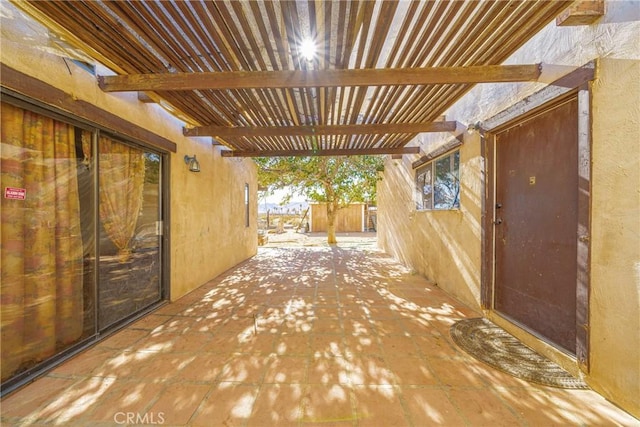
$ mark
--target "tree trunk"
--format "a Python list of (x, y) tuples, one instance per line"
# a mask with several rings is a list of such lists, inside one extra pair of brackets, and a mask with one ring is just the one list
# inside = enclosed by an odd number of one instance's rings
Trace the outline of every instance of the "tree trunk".
[(327, 243), (331, 245), (337, 243), (335, 225), (335, 221), (337, 210), (337, 203), (331, 201), (326, 203), (327, 215)]

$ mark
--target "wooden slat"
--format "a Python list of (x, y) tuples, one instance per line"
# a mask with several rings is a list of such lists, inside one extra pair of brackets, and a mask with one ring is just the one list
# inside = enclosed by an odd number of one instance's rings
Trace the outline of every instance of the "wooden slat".
[(222, 157), (297, 157), (320, 156), (342, 156), (365, 155), (388, 155), (415, 154), (419, 153), (420, 147), (400, 147), (398, 148), (379, 148), (357, 149), (341, 149), (319, 150), (293, 150), (271, 151), (239, 151), (225, 150), (221, 151)]
[(394, 69), (367, 69), (307, 71), (295, 70), (291, 71), (227, 72), (180, 73), (162, 74), (134, 74), (114, 76), (98, 76), (100, 88), (106, 92), (131, 91), (168, 91), (242, 89), (257, 88), (303, 88), (353, 86), (417, 85), (450, 84), (467, 84), (535, 81), (541, 74), (541, 64), (426, 68)]
[[(76, 46), (92, 46), (86, 50), (123, 76), (179, 72), (186, 73), (192, 80), (194, 71), (215, 72), (212, 79), (229, 78), (231, 82), (221, 82), (222, 90), (217, 87), (195, 91), (184, 90), (146, 89), (153, 99), (169, 105), (190, 125), (207, 124), (232, 128), (310, 125), (354, 125), (358, 123), (426, 123), (434, 121), (480, 80), (430, 81), (404, 79), (401, 69), (434, 69), (497, 66), (569, 5), (569, 1), (527, 0), (420, 2), (317, 1), (285, 2), (266, 0), (259, 2), (170, 2), (130, 1), (36, 2), (22, 3), (50, 23), (54, 22)], [(360, 134), (356, 137), (345, 135), (323, 135), (317, 139), (321, 147), (335, 149), (403, 146), (413, 138), (413, 134)], [(308, 135), (277, 135), (265, 137), (227, 137), (224, 143), (243, 152), (255, 147), (284, 150), (309, 147)], [(305, 68), (330, 80), (332, 84), (311, 90), (299, 90), (302, 86), (276, 76), (276, 86), (255, 73), (247, 83), (237, 78), (251, 72), (304, 72)], [(317, 62), (298, 61), (292, 54), (296, 35), (315, 31), (325, 50)], [(305, 87), (325, 84), (314, 77)], [(380, 76), (391, 79), (391, 74), (401, 81), (381, 82)], [(390, 30), (389, 22), (401, 24), (399, 28)], [(331, 72), (346, 73), (345, 77)], [(386, 67), (375, 71), (374, 66)]]
[(456, 139), (448, 142), (435, 150), (421, 157), (417, 160), (412, 163), (412, 168), (415, 169), (442, 155), (459, 147), (463, 144), (462, 141)]
[(445, 121), (441, 122), (421, 123), (396, 123), (374, 124), (339, 125), (295, 126), (244, 127), (205, 126), (182, 130), (185, 136), (215, 136), (223, 138), (270, 136), (303, 136), (326, 135), (357, 135), (397, 133), (402, 134), (411, 134), (425, 132), (454, 132), (456, 128), (456, 121)]
[(581, 0), (576, 2), (556, 18), (556, 25), (561, 26), (571, 26), (590, 25), (594, 23), (605, 14), (605, 0)]

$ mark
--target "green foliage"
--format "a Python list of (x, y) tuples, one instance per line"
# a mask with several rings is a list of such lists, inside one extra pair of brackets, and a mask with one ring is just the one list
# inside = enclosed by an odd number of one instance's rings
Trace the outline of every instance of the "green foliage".
[(270, 190), (288, 188), (292, 194), (304, 195), (310, 200), (318, 202), (329, 202), (341, 207), (353, 202), (376, 202), (376, 185), (378, 178), (377, 172), (383, 169), (384, 156), (356, 156), (326, 157), (321, 156), (307, 157), (281, 157), (259, 158), (254, 159), (258, 167), (258, 179), (260, 187), (266, 187)]

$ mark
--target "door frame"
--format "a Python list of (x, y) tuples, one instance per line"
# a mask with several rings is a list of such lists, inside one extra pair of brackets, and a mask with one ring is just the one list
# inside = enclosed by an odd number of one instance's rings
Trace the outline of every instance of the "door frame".
[(589, 308), (590, 262), (591, 160), (591, 83), (595, 76), (597, 62), (592, 61), (550, 84), (550, 85), (517, 103), (491, 118), (481, 123), (482, 134), (481, 145), (481, 154), (485, 162), (484, 193), (482, 216), (482, 240), (481, 305), (491, 316), (500, 318), (545, 344), (553, 345), (535, 333), (501, 316), (494, 310), (495, 260), (496, 180), (496, 134), (516, 124), (533, 117), (572, 97), (578, 97), (578, 227), (576, 233), (577, 247), (576, 320), (576, 353), (575, 357), (579, 370), (589, 373)]

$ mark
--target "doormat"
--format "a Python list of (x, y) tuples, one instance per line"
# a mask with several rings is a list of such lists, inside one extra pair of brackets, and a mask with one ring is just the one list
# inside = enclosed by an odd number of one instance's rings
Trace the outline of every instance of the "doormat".
[(575, 377), (555, 363), (547, 359), (523, 344), (517, 339), (495, 324), (484, 318), (473, 318), (457, 321), (450, 329), (451, 336), (456, 344), (473, 357), (497, 369), (521, 379), (546, 386), (569, 389), (588, 389), (587, 384)]

